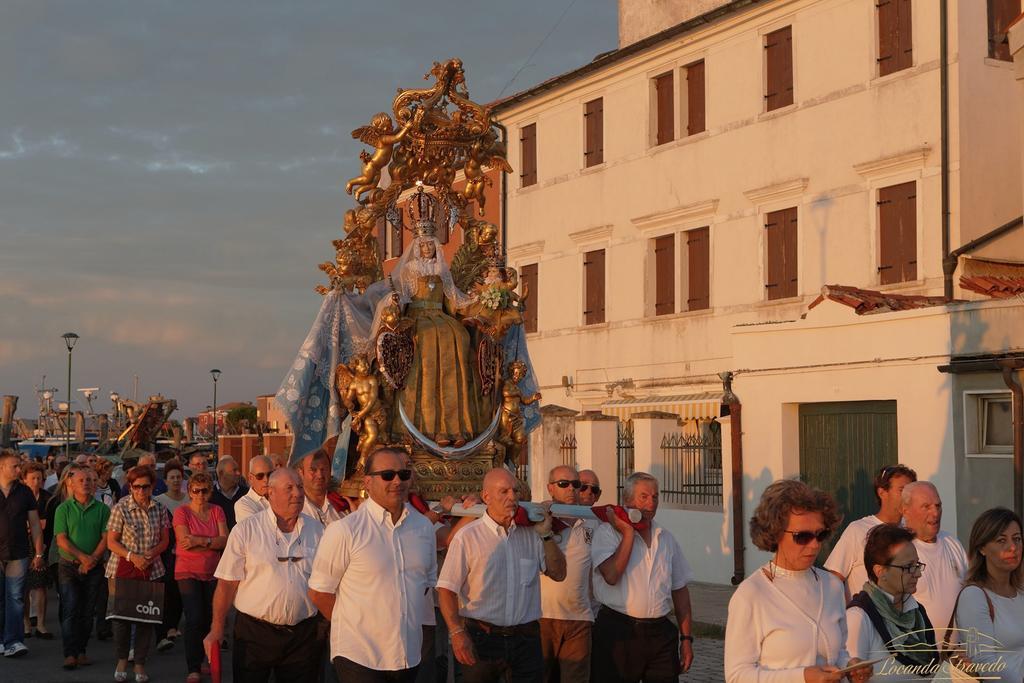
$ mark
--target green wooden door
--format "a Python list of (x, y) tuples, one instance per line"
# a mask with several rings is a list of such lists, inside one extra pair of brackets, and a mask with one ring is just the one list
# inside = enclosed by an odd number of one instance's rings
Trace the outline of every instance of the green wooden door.
[(819, 556), (819, 563), (824, 561), (841, 532), (849, 522), (878, 511), (873, 489), (873, 477), (882, 467), (899, 462), (898, 454), (896, 401), (859, 401), (804, 404), (799, 406), (800, 453), (801, 478), (806, 482), (834, 496), (843, 515), (843, 522)]

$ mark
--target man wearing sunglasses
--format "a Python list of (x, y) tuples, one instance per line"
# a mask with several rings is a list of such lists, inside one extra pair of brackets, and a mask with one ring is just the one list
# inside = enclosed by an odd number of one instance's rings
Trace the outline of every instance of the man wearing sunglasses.
[[(639, 530), (612, 513), (612, 524), (601, 524), (594, 534), (591, 551), (594, 568), (594, 592), (601, 605), (593, 629), (593, 680), (597, 683), (652, 681), (675, 681), (679, 674), (689, 669), (693, 659), (690, 598), (687, 585), (694, 577), (677, 541), (670, 532), (655, 521), (659, 500), (659, 487), (656, 478), (644, 472), (636, 472), (625, 480), (623, 490), (623, 505), (639, 509), (644, 525)], [(676, 620), (675, 625), (667, 618), (674, 613)]]
[(215, 574), (218, 582), (214, 595), (212, 625), (203, 643), (207, 655), (220, 646), (228, 612), (233, 606), (237, 611), (233, 629), (232, 668), (235, 683), (266, 682), (273, 673), (274, 680), (301, 683), (316, 683), (322, 672), (327, 627), (307, 593), (313, 559), (323, 533), (322, 525), (302, 513), (304, 497), (299, 475), (288, 467), (274, 471), (269, 478), (267, 510), (249, 517), (232, 529)]
[(269, 504), (266, 499), (270, 475), (274, 470), (273, 461), (268, 457), (261, 454), (252, 458), (249, 462), (249, 469), (247, 477), (249, 491), (235, 502), (234, 508), (236, 523), (240, 522), (252, 515), (266, 510)]
[(597, 503), (602, 491), (597, 473), (588, 469), (579, 471), (579, 477), (581, 484), (578, 496), (580, 505), (591, 507)]
[(848, 525), (835, 545), (824, 564), (824, 568), (839, 577), (846, 586), (848, 600), (853, 595), (861, 591), (868, 578), (864, 563), (864, 550), (868, 531), (880, 524), (900, 524), (902, 517), (902, 493), (905, 486), (917, 480), (916, 471), (901, 464), (885, 466), (877, 472), (873, 483), (875, 496), (879, 506), (878, 513), (853, 521)]
[[(541, 576), (541, 641), (544, 660), (544, 682), (588, 683), (590, 679), (591, 629), (594, 617), (591, 602), (591, 569), (590, 546), (593, 532), (599, 523), (578, 519), (569, 521), (555, 520), (556, 541), (566, 558), (567, 573), (564, 581), (556, 582), (545, 576)], [(579, 504), (582, 478), (572, 466), (560, 465), (550, 470), (547, 488), (550, 499), (555, 503), (573, 505)]]
[(369, 497), (353, 513), (328, 526), (316, 554), (309, 583), (309, 595), (322, 614), (331, 621), (330, 648), (332, 661), (339, 680), (349, 683), (413, 683), (420, 663), (424, 623), (427, 618), (427, 603), (424, 597), (436, 582), (437, 571), (435, 534), (432, 524), (408, 503), (412, 471), (406, 464), (405, 454), (395, 449), (379, 448), (366, 459), (364, 484)]
[(566, 575), (566, 559), (555, 540), (550, 513), (546, 511), (545, 520), (529, 529), (514, 522), (518, 506), (515, 476), (500, 466), (485, 474), (482, 493), (487, 512), (464, 527), (452, 539), (437, 583), (440, 608), (448, 627), (454, 656), (463, 665), (463, 683), (489, 683), (500, 679), (517, 683), (535, 683), (543, 678), (543, 658), (540, 640), (541, 601), (539, 575), (543, 573), (555, 581), (563, 581)]

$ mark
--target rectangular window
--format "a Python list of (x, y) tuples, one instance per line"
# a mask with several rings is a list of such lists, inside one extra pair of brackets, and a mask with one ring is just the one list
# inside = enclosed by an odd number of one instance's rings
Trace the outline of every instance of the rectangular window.
[(877, 59), (879, 66), (879, 75), (883, 76), (911, 67), (913, 62), (912, 45), (912, 23), (911, 0), (878, 0), (877, 4), (879, 37), (879, 55)]
[(656, 109), (655, 114), (655, 125), (656, 131), (655, 144), (660, 145), (674, 140), (674, 88), (672, 71), (653, 78), (654, 88), (654, 96)]
[(655, 293), (655, 315), (675, 314), (675, 237), (672, 233), (654, 239)]
[(585, 144), (584, 161), (587, 168), (603, 163), (603, 99), (599, 98), (586, 103), (584, 112), (585, 124)]
[(584, 299), (585, 303), (584, 318), (586, 325), (605, 323), (605, 251), (601, 249), (588, 252), (584, 255)]
[(536, 124), (530, 124), (520, 128), (520, 157), (521, 167), (520, 171), (521, 187), (527, 187), (537, 183), (537, 157), (536, 134)]
[(766, 87), (765, 91), (766, 111), (772, 111), (790, 105), (794, 102), (793, 81), (792, 34), (791, 25), (767, 34), (765, 40)]
[(685, 67), (686, 87), (686, 102), (687, 124), (686, 129), (687, 135), (693, 135), (702, 132), (706, 129), (705, 120), (705, 62), (700, 60)]
[(1021, 0), (988, 0), (988, 29), (989, 57), (1004, 61), (1013, 61), (1010, 53), (1007, 32), (1010, 23), (1021, 14)]
[(913, 281), (917, 279), (916, 206), (916, 183), (913, 181), (879, 189), (877, 198), (879, 231), (879, 263), (878, 268), (881, 285)]
[(765, 217), (766, 245), (766, 289), (767, 299), (772, 300), (794, 297), (798, 295), (797, 266), (798, 249), (797, 244), (797, 207), (767, 213)]
[(982, 397), (980, 402), (981, 413), (980, 418), (981, 427), (980, 443), (982, 453), (990, 453), (997, 454), (1012, 453), (1013, 447), (1013, 438), (1011, 410), (1012, 399), (1008, 397)]
[(520, 281), (520, 296), (525, 298), (523, 310), (523, 325), (525, 333), (533, 333), (538, 331), (538, 306), (539, 302), (538, 273), (538, 263), (524, 265), (521, 270)]
[(685, 232), (687, 253), (687, 280), (686, 311), (702, 310), (710, 308), (710, 250), (709, 227), (702, 227)]

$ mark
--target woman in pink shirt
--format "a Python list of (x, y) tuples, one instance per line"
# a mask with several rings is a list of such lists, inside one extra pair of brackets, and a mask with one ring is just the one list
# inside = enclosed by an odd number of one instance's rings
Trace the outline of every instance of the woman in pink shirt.
[(213, 596), (216, 583), (214, 573), (226, 543), (228, 531), (225, 517), (221, 507), (209, 503), (213, 488), (212, 478), (207, 474), (201, 472), (193, 475), (188, 484), (189, 503), (174, 510), (173, 521), (177, 541), (175, 571), (185, 614), (185, 645), (188, 670), (187, 683), (200, 682), (204, 653), (202, 643), (210, 628)]

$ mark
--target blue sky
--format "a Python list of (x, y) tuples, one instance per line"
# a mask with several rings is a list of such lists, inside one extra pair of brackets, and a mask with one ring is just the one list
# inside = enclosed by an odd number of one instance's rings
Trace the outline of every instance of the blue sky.
[[(229, 1), (203, 2), (6, 1), (0, 8), (0, 219), (0, 394), (20, 394), (19, 416), (35, 413), (34, 387), (43, 376), (65, 396), (67, 355), (59, 335), (70, 330), (82, 335), (74, 354), (74, 387), (102, 386), (98, 410), (108, 410), (110, 389), (130, 394), (133, 374), (139, 374), (139, 396), (157, 392), (179, 400), (179, 419), (211, 403), (210, 367), (223, 370), (217, 400), (252, 400), (259, 394), (275, 392), (321, 301), (311, 288), (323, 279), (315, 265), (334, 256), (329, 241), (340, 236), (341, 217), (352, 201), (343, 191), (344, 180), (357, 174), (360, 145), (348, 134), (378, 111), (388, 110), (396, 87), (420, 87), (433, 61), (458, 56), (464, 60), (471, 96), (481, 102), (514, 92), (583, 64), (616, 45), (616, 1), (606, 0), (494, 3), (378, 1), (374, 3)], [(567, 8), (565, 18), (509, 87), (509, 81)]]

